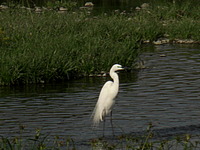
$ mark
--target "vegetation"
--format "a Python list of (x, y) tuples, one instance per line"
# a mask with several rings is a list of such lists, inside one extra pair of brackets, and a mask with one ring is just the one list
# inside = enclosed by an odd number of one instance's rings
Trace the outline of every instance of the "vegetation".
[(111, 14), (101, 14), (97, 16), (93, 16), (88, 10), (83, 11), (60, 13), (56, 11), (44, 10), (39, 13), (24, 8), (6, 9), (0, 12), (0, 73), (0, 85), (22, 84), (35, 83), (41, 83), (74, 78), (85, 75), (97, 74), (102, 71), (108, 71), (113, 64), (118, 63), (127, 66), (134, 67), (134, 63), (140, 53), (139, 48), (142, 42), (146, 40), (153, 41), (166, 36), (171, 40), (179, 38), (186, 39), (200, 40), (200, 13), (199, 15), (200, 7), (194, 6), (189, 2), (181, 5), (171, 3), (167, 3), (160, 5), (150, 5), (145, 8), (135, 12), (127, 13), (114, 12)]
[(143, 11), (142, 14), (148, 18), (152, 18), (153, 20), (157, 20), (159, 24), (163, 26), (164, 34), (168, 35), (171, 40), (172, 38), (172, 40), (177, 38), (186, 39), (200, 40), (200, 22), (198, 21), (200, 18), (200, 14), (198, 13), (200, 9), (200, 5), (190, 1), (184, 1), (186, 2), (172, 3), (163, 3), (156, 5), (152, 5), (147, 11)]
[[(0, 85), (39, 83), (75, 78), (80, 76), (87, 75), (96, 74), (102, 71), (108, 71), (110, 67), (115, 63), (119, 63), (125, 66), (134, 67), (134, 63), (140, 53), (140, 45), (147, 40), (152, 41), (167, 37), (171, 40), (180, 39), (192, 39), (196, 41), (200, 41), (200, 7), (189, 2), (187, 3), (165, 3), (155, 5), (151, 4), (146, 8), (128, 13), (114, 12), (111, 14), (102, 14), (94, 16), (86, 11), (59, 13), (56, 11), (44, 10), (40, 13), (25, 8), (15, 7), (0, 11)], [(92, 148), (115, 149), (134, 149), (138, 150), (151, 149), (183, 149), (188, 150), (199, 149), (200, 145), (199, 137), (187, 134), (167, 139), (162, 139), (156, 140), (150, 127), (145, 134), (140, 136), (121, 136), (117, 137), (114, 143), (104, 139), (94, 139), (88, 142)], [(61, 149), (64, 147), (67, 149), (76, 149), (77, 146), (72, 138), (62, 139), (58, 137), (53, 138), (47, 135), (42, 134), (38, 129), (32, 138), (23, 137), (23, 132), (17, 137), (1, 137), (0, 142), (0, 149), (12, 150), (25, 149), (52, 149)], [(69, 5), (66, 2), (65, 7), (75, 7), (74, 2)], [(51, 6), (54, 9), (63, 6), (58, 2), (55, 7)]]
[[(146, 132), (142, 135), (137, 135), (133, 136), (131, 135), (127, 135), (117, 136), (113, 138), (103, 138), (93, 139), (87, 140), (82, 143), (88, 149), (103, 149), (108, 150), (123, 149), (130, 150), (128, 149), (135, 150), (150, 150), (154, 149), (159, 150), (171, 150), (178, 149), (191, 150), (195, 150), (200, 148), (200, 144), (199, 137), (197, 136), (192, 136), (188, 134), (186, 134), (175, 136), (162, 138), (158, 139), (158, 137), (154, 136), (154, 133), (151, 126), (149, 126)], [(74, 150), (79, 149), (80, 143), (78, 143), (70, 137), (65, 139), (57, 136), (53, 137), (46, 135), (42, 134), (40, 130), (38, 129), (37, 129), (33, 138), (23, 137), (23, 130), (25, 129), (21, 129), (20, 134), (18, 137), (9, 138), (1, 137), (0, 140), (0, 149), (5, 150), (22, 150), (26, 149), (33, 150), (59, 150), (64, 149), (69, 150), (73, 149)]]
[[(0, 61), (1, 59), (0, 68), (1, 72), (0, 79), (0, 84), (32, 83), (36, 83), (44, 81), (48, 82), (52, 80), (62, 79), (64, 77), (71, 78), (78, 75), (87, 75), (99, 72), (104, 68), (106, 72), (114, 63), (119, 63), (131, 66), (138, 53), (137, 52), (139, 37), (131, 36), (134, 32), (130, 30), (133, 28), (126, 18), (113, 16), (107, 17), (99, 16), (99, 19), (90, 18), (85, 14), (59, 14), (56, 12), (47, 12), (43, 14), (33, 14), (26, 11), (11, 11), (3, 12), (3, 17), (1, 17), (3, 31), (8, 39), (6, 43), (4, 41), (0, 49)], [(114, 27), (113, 23), (119, 25)]]
[(49, 136), (42, 134), (40, 130), (38, 129), (37, 129), (33, 138), (29, 138), (23, 137), (23, 130), (24, 130), (23, 128), (20, 132), (20, 133), (19, 137), (8, 138), (2, 137), (1, 136), (0, 143), (0, 149), (3, 150), (23, 150), (27, 149), (32, 150), (46, 150), (48, 149), (55, 150), (53, 149), (58, 150), (65, 146), (67, 150), (72, 148), (75, 149), (75, 147), (73, 139), (69, 138), (68, 138), (64, 141), (60, 139), (58, 138), (60, 137), (56, 137), (53, 139), (49, 139)]

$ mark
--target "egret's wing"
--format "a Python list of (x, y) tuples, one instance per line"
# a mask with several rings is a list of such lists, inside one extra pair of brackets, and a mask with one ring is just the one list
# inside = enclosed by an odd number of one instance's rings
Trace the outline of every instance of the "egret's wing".
[[(105, 109), (107, 102), (109, 102), (108, 100), (111, 87), (112, 87), (113, 82), (111, 81), (107, 81), (102, 88), (100, 94), (96, 105), (92, 115), (93, 119), (94, 125), (98, 125), (101, 120), (102, 122), (104, 115), (106, 115), (106, 111)], [(113, 104), (108, 104), (111, 105)]]
[(105, 104), (105, 102), (109, 97), (109, 96), (113, 82), (111, 81), (107, 81), (102, 88), (101, 91), (99, 95), (98, 102), (97, 103), (101, 104)]

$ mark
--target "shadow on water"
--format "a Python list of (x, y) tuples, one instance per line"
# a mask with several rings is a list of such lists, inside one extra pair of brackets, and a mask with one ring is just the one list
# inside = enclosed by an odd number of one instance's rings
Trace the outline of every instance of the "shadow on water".
[[(152, 123), (155, 134), (157, 138), (165, 138), (184, 133), (195, 134), (200, 134), (199, 130), (200, 112), (200, 95), (199, 91), (200, 75), (200, 45), (173, 45), (149, 46), (147, 45), (143, 47), (143, 53), (140, 58), (144, 63), (145, 68), (139, 71), (120, 73), (120, 89), (113, 112), (113, 121), (116, 135), (132, 135), (143, 134), (150, 122)], [(90, 117), (93, 110), (102, 86), (111, 77), (90, 77), (68, 82), (43, 85), (33, 85), (18, 87), (0, 87), (0, 135), (7, 137), (19, 135), (19, 126), (24, 126), (23, 136), (29, 137), (35, 134), (35, 130), (40, 128), (43, 133), (66, 138), (71, 137), (80, 145), (87, 145), (88, 140), (102, 136), (102, 123), (97, 129), (92, 129), (92, 122)], [(109, 140), (112, 131), (109, 122), (107, 121), (105, 135)]]

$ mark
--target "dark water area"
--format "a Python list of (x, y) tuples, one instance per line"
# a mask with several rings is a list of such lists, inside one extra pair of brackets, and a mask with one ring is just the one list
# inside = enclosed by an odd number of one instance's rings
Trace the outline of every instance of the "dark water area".
[(4, 3), (10, 4), (14, 3), (13, 2), (17, 4), (18, 3), (27, 7), (33, 7), (37, 6), (42, 7), (47, 7), (49, 3), (57, 5), (57, 4), (55, 3), (59, 1), (61, 5), (65, 5), (65, 3), (70, 2), (76, 2), (77, 4), (77, 8), (84, 6), (86, 2), (92, 2), (94, 5), (94, 11), (104, 12), (108, 12), (114, 10), (121, 10), (121, 11), (125, 10), (130, 11), (128, 10), (133, 10), (137, 7), (142, 5), (144, 3), (149, 3), (153, 5), (155, 4), (156, 5), (160, 4), (161, 5), (164, 3), (176, 3), (181, 4), (188, 1), (195, 5), (196, 4), (198, 4), (198, 0), (133, 0), (92, 0), (69, 0), (71, 1), (65, 0), (61, 1), (57, 0), (16, 0), (12, 1), (4, 0), (0, 0), (0, 4), (6, 4)]
[[(140, 58), (144, 63), (145, 69), (129, 72), (122, 72), (119, 74), (120, 78), (120, 89), (113, 112), (113, 121), (116, 135), (139, 133), (145, 131), (149, 123), (152, 123), (153, 128), (165, 136), (171, 132), (171, 134), (184, 133), (185, 130), (190, 131), (195, 128), (195, 134), (200, 134), (199, 126), (200, 126), (200, 74), (200, 45), (170, 45), (148, 46), (143, 47), (143, 53)], [(19, 127), (24, 126), (23, 136), (32, 137), (37, 129), (41, 129), (42, 133), (65, 138), (70, 137), (77, 141), (84, 141), (88, 139), (99, 137), (102, 135), (102, 123), (99, 128), (92, 129), (92, 122), (90, 117), (93, 110), (102, 86), (111, 77), (89, 77), (63, 83), (57, 83), (46, 85), (32, 85), (17, 87), (0, 87), (0, 135), (6, 137), (18, 136), (20, 131)], [(107, 121), (105, 134), (106, 136), (113, 135), (109, 121)]]
[[(75, 1), (77, 0), (72, 1), (74, 0), (68, 2), (75, 2), (76, 2), (76, 6), (75, 9), (78, 9), (84, 6), (86, 2), (91, 2), (95, 5), (94, 6), (92, 10), (92, 11), (98, 14), (98, 13), (107, 12), (113, 12), (111, 11), (116, 10), (125, 11), (123, 10), (129, 11), (135, 9), (135, 7), (139, 6), (147, 1), (145, 0), (134, 0), (136, 1), (128, 0), (94, 0), (92, 1), (84, 0)], [(30, 1), (15, 1), (16, 3), (20, 3), (20, 4), (25, 6), (28, 7), (33, 7), (37, 6), (42, 7), (48, 7), (50, 3), (50, 6), (57, 6), (57, 5), (55, 0), (32, 0)], [(8, 3), (8, 4), (10, 3), (6, 1), (8, 0), (0, 0), (0, 4)], [(62, 1), (59, 5), (64, 6), (65, 6), (65, 1)], [(154, 1), (155, 0), (151, 0), (147, 2)], [(66, 1), (67, 2), (69, 1)]]

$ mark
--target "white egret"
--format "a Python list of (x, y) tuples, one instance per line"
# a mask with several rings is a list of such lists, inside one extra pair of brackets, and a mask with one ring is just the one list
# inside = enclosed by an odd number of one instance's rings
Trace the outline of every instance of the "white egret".
[(97, 102), (95, 108), (93, 112), (93, 122), (94, 126), (96, 126), (101, 122), (99, 121), (104, 121), (103, 128), (103, 135), (104, 137), (105, 120), (105, 116), (109, 114), (110, 114), (110, 118), (113, 134), (114, 136), (114, 132), (112, 122), (112, 108), (115, 102), (115, 100), (114, 100), (118, 93), (119, 87), (119, 78), (117, 73), (116, 72), (116, 71), (121, 70), (123, 70), (122, 66), (118, 64), (116, 64), (112, 66), (109, 73), (113, 81), (107, 81), (102, 88)]

